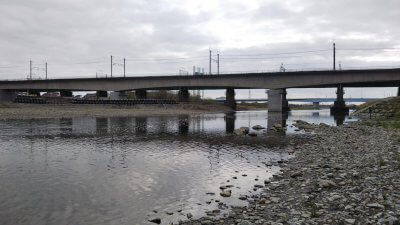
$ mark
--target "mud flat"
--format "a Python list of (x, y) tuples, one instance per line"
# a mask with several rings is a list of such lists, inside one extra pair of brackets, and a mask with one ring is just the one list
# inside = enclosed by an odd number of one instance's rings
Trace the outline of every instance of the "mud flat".
[(214, 112), (216, 113), (229, 112), (233, 110), (223, 105), (193, 104), (161, 105), (147, 105), (127, 106), (105, 105), (74, 105), (70, 104), (60, 105), (44, 105), (8, 103), (10, 104), (0, 104), (0, 119), (28, 119), (51, 118), (62, 118), (85, 117), (119, 117), (140, 116), (163, 115), (198, 114)]
[(270, 180), (266, 180), (263, 192), (259, 195), (253, 196), (247, 196), (248, 206), (233, 208), (228, 216), (207, 217), (197, 220), (181, 222), (184, 224), (237, 224), (241, 225), (258, 224), (272, 225), (287, 224), (399, 224), (400, 209), (400, 134), (398, 130), (365, 125), (359, 122), (337, 127), (332, 127), (325, 125), (312, 125), (300, 121), (296, 126), (307, 131), (305, 135), (309, 136), (308, 141), (298, 144), (294, 148), (295, 157), (288, 161), (280, 164), (282, 168), (281, 173), (277, 174)]

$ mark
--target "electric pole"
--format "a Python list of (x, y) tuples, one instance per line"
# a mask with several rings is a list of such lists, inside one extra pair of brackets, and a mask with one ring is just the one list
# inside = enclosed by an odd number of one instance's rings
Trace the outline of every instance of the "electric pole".
[(126, 60), (124, 57), (123, 62), (124, 75), (124, 79), (126, 76)]
[(111, 65), (111, 71), (110, 76), (112, 79), (113, 69), (113, 57), (111, 54), (111, 63), (110, 67)]
[(212, 57), (211, 59), (212, 55), (211, 57), (212, 53), (211, 48), (209, 51), (209, 75), (211, 75), (211, 67)]
[(30, 60), (30, 68), (29, 79), (32, 80), (32, 60)]
[(333, 44), (333, 69), (335, 72), (336, 68), (336, 47), (334, 42)]
[(45, 66), (45, 73), (46, 81), (48, 78), (48, 73), (47, 68), (48, 64), (46, 61)]
[(219, 69), (220, 69), (220, 65), (219, 52), (217, 55), (217, 74), (219, 75), (220, 74)]

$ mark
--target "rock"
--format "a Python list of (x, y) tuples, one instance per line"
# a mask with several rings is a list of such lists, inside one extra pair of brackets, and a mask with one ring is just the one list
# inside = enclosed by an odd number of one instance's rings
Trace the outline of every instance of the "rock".
[(190, 213), (186, 213), (188, 214), (186, 215), (188, 219), (190, 219), (194, 216)]
[(301, 171), (298, 171), (293, 173), (290, 175), (293, 179), (294, 178), (299, 177), (303, 175)]
[(233, 185), (223, 185), (219, 187), (221, 188), (219, 189), (223, 190), (234, 187)]
[(348, 224), (355, 224), (355, 219), (345, 219), (345, 222)]
[(260, 125), (256, 125), (252, 127), (252, 129), (257, 130), (265, 129), (266, 128)]
[(250, 132), (249, 134), (248, 132), (248, 136), (255, 137), (257, 137), (257, 133)]
[(367, 204), (367, 207), (374, 208), (378, 208), (382, 209), (386, 208), (382, 205), (378, 203), (373, 203), (371, 204)]
[(150, 222), (158, 224), (161, 224), (161, 219), (159, 218), (155, 218), (150, 220), (148, 221)]
[(249, 132), (249, 128), (247, 127), (240, 127), (239, 129), (235, 129), (234, 132), (236, 135), (247, 135)]
[(248, 222), (250, 221), (244, 220), (240, 220), (242, 221), (237, 224), (240, 225), (252, 225), (253, 223)]
[(223, 191), (219, 194), (223, 197), (231, 197), (231, 195), (232, 191), (230, 190), (225, 190), (227, 191)]
[(275, 197), (271, 197), (270, 200), (275, 203), (278, 203), (280, 199), (280, 198)]
[(336, 183), (330, 180), (320, 180), (318, 184), (320, 187), (325, 188), (330, 188), (338, 186), (336, 184)]
[(247, 200), (247, 195), (240, 195), (239, 198), (241, 200)]

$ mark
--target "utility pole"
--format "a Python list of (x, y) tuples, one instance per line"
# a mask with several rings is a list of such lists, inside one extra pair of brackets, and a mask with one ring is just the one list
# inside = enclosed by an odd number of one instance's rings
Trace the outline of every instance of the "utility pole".
[(48, 72), (47, 68), (48, 64), (46, 61), (45, 66), (45, 71), (46, 81), (48, 78)]
[(220, 65), (219, 52), (217, 55), (217, 74), (219, 75), (220, 74), (219, 69), (220, 69)]
[(124, 75), (124, 79), (126, 76), (126, 60), (124, 57), (123, 61), (124, 65), (123, 63)]
[(30, 60), (30, 68), (29, 79), (32, 80), (32, 60)]
[(336, 47), (334, 42), (333, 44), (333, 69), (335, 72), (336, 68)]
[(210, 48), (209, 53), (209, 75), (211, 75), (211, 67), (212, 57), (211, 59), (212, 52)]
[(110, 67), (111, 65), (111, 71), (110, 76), (112, 79), (113, 69), (113, 57), (111, 54), (111, 63)]

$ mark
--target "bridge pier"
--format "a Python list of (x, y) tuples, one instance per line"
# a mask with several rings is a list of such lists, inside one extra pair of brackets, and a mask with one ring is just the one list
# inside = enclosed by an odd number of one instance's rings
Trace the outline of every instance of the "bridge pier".
[(344, 112), (346, 113), (349, 112), (349, 108), (348, 107), (347, 108), (343, 97), (344, 95), (344, 90), (342, 85), (339, 85), (337, 88), (336, 94), (337, 96), (336, 101), (334, 101), (334, 105), (331, 109), (332, 114), (333, 113), (337, 113)]
[(313, 102), (313, 108), (318, 109), (319, 109), (319, 107), (320, 103), (318, 102)]
[(190, 95), (188, 89), (186, 88), (181, 88), (178, 93), (178, 101), (181, 102), (189, 102), (190, 98), (189, 100)]
[(17, 92), (16, 91), (6, 90), (0, 90), (0, 102), (12, 102), (15, 98), (17, 96)]
[(286, 112), (290, 110), (289, 107), (288, 102), (286, 98), (286, 93), (287, 95), (286, 89), (272, 89), (268, 90), (268, 111), (271, 112)]
[(114, 100), (118, 100), (127, 99), (128, 97), (127, 92), (125, 91), (114, 91), (116, 92), (111, 92), (110, 95), (110, 99)]
[(225, 105), (233, 109), (234, 110), (236, 110), (236, 103), (235, 96), (235, 92), (234, 88), (227, 88), (226, 91), (226, 96)]
[(139, 90), (135, 90), (135, 95), (136, 99), (146, 99), (147, 97), (147, 92), (146, 90), (138, 89)]
[(96, 91), (96, 94), (97, 98), (107, 98), (108, 96), (108, 95), (107, 91)]
[(73, 97), (73, 92), (71, 91), (65, 90), (61, 90), (60, 92), (60, 96), (63, 97)]

